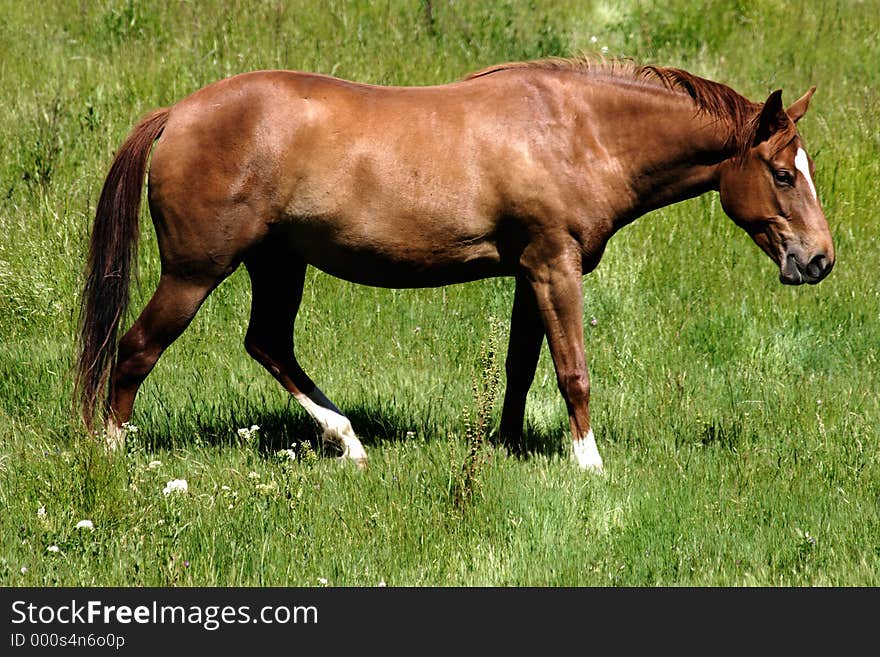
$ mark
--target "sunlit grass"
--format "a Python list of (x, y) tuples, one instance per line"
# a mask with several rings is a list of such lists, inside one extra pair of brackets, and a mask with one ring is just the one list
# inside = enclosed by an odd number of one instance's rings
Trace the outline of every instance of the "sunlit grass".
[[(62, 2), (33, 4), (4, 0), (0, 4), (0, 97), (7, 118), (0, 125), (0, 543), (0, 583), (17, 585), (877, 585), (880, 568), (880, 459), (878, 229), (880, 157), (879, 15), (876, 3), (837, 2), (587, 3), (433, 2), (433, 23), (418, 2), (240, 3)], [(545, 349), (529, 400), (527, 423), (532, 456), (517, 459), (487, 444), (467, 503), (456, 503), (456, 482), (468, 457), (467, 418), (474, 415), (473, 381), (481, 376), (480, 349), (496, 330), (503, 343), (512, 296), (512, 280), (493, 280), (439, 289), (395, 291), (363, 288), (310, 271), (296, 332), (297, 351), (306, 370), (350, 417), (370, 453), (371, 467), (362, 473), (323, 451), (309, 417), (243, 349), (250, 292), (245, 272), (237, 272), (210, 297), (190, 328), (162, 359), (138, 396), (127, 455), (112, 460), (71, 418), (71, 369), (84, 251), (96, 199), (114, 151), (138, 116), (228, 74), (256, 68), (299, 68), (387, 84), (440, 84), (497, 61), (602, 50), (608, 55), (679, 66), (730, 84), (756, 101), (781, 86), (789, 103), (815, 83), (819, 89), (800, 127), (817, 167), (816, 182), (835, 237), (839, 260), (831, 277), (815, 288), (780, 287), (772, 264), (723, 213), (714, 194), (642, 218), (613, 239), (599, 268), (584, 283), (587, 354), (592, 376), (591, 414), (608, 475), (587, 477), (568, 458), (567, 417)], [(155, 239), (146, 216), (133, 307), (145, 304), (159, 274)]]

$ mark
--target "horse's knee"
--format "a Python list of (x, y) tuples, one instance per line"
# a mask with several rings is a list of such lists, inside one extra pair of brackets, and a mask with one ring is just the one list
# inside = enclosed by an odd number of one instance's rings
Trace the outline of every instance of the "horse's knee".
[(571, 371), (562, 373), (558, 377), (558, 383), (559, 389), (566, 401), (575, 406), (588, 404), (590, 396), (590, 382), (588, 374), (584, 371)]

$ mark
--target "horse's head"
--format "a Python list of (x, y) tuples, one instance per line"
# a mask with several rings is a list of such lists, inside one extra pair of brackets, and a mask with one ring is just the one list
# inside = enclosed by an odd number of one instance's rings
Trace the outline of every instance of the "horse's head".
[(780, 89), (771, 94), (755, 119), (753, 136), (744, 152), (723, 165), (720, 172), (720, 193), (722, 205), (726, 213), (750, 234), (753, 239), (780, 267), (780, 281), (786, 284), (818, 283), (831, 271), (835, 258), (831, 234), (813, 182), (813, 163), (805, 151), (795, 124), (805, 114), (814, 91), (815, 86), (786, 110), (782, 105)]

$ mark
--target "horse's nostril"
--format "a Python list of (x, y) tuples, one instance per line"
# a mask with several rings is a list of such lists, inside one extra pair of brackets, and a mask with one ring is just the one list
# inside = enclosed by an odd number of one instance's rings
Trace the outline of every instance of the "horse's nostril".
[(833, 264), (826, 256), (825, 254), (818, 254), (810, 260), (805, 272), (813, 279), (821, 279), (829, 272)]

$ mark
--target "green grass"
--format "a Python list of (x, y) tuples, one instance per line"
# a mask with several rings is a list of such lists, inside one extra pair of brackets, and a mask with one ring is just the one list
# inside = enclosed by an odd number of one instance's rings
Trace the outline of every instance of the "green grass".
[[(877, 215), (880, 208), (880, 12), (876, 3), (848, 1), (587, 2), (444, 2), (402, 2), (27, 2), (0, 0), (0, 315), (0, 585), (308, 585), (576, 585), (880, 585), (880, 299)], [(238, 271), (212, 295), (184, 336), (164, 356), (138, 396), (127, 456), (110, 460), (71, 417), (71, 372), (83, 261), (97, 195), (115, 150), (140, 115), (228, 74), (258, 68), (297, 68), (384, 84), (438, 84), (497, 61), (600, 50), (612, 55), (682, 67), (729, 84), (756, 101), (781, 86), (789, 103), (815, 83), (819, 89), (801, 129), (817, 165), (816, 180), (835, 239), (839, 258), (833, 274), (817, 288), (780, 287), (774, 267), (724, 214), (714, 193), (646, 216), (614, 237), (598, 270), (585, 279), (587, 354), (592, 376), (592, 417), (608, 474), (599, 478), (580, 472), (568, 458), (567, 419), (545, 348), (529, 401), (527, 424), (533, 455), (517, 459), (487, 444), (472, 477), (461, 476), (474, 443), (467, 431), (481, 403), (472, 393), (484, 367), (479, 354), (500, 322), (503, 345), (513, 281), (495, 280), (432, 290), (397, 291), (358, 287), (311, 271), (297, 327), (297, 349), (304, 366), (351, 419), (371, 454), (371, 469), (361, 473), (322, 453), (310, 420), (242, 349), (249, 305), (248, 279)], [(149, 298), (159, 272), (155, 238), (145, 216), (135, 308)], [(165, 497), (161, 489), (175, 477), (188, 480), (188, 493)], [(257, 442), (239, 438), (237, 428), (260, 425)], [(284, 461), (275, 452), (296, 444), (297, 459)], [(95, 531), (74, 527), (87, 517)]]

